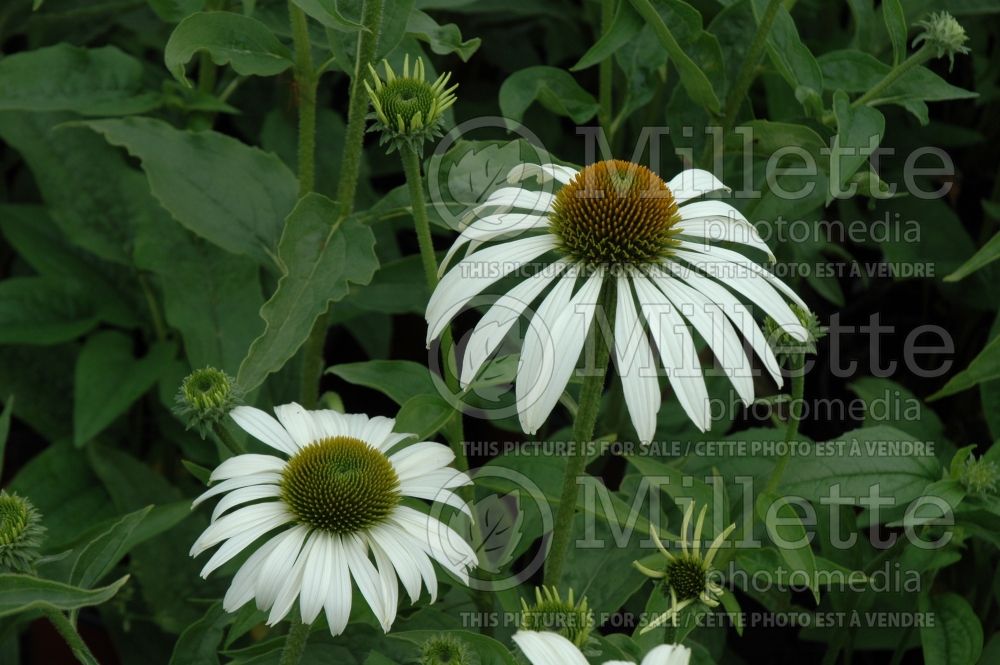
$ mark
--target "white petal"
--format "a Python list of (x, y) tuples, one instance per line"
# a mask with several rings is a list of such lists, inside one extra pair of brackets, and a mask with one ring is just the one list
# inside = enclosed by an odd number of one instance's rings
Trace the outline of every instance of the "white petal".
[(344, 420), (344, 415), (336, 411), (327, 409), (315, 410), (310, 412), (314, 422), (314, 427), (321, 438), (331, 438), (346, 435), (346, 424)]
[(395, 470), (400, 481), (416, 478), (426, 473), (434, 471), (451, 463), (455, 457), (454, 452), (447, 446), (434, 442), (424, 441), (407, 446), (391, 456), (389, 460)]
[(300, 449), (323, 438), (323, 433), (317, 430), (313, 416), (303, 407), (295, 402), (278, 406), (273, 409), (278, 419)]
[(457, 252), (468, 243), (470, 251), (474, 251), (480, 244), (503, 237), (512, 237), (527, 231), (548, 227), (549, 219), (546, 215), (519, 212), (517, 213), (505, 213), (485, 216), (475, 221), (465, 228), (450, 248), (442, 261), (438, 271), (439, 276), (443, 274)]
[(578, 170), (565, 166), (551, 163), (538, 165), (526, 163), (517, 165), (510, 170), (507, 177), (508, 183), (514, 184), (534, 176), (540, 184), (554, 179), (563, 184), (568, 184), (578, 174)]
[(491, 193), (485, 202), (474, 207), (465, 214), (462, 221), (464, 225), (479, 217), (482, 212), (489, 210), (495, 211), (499, 209), (507, 211), (515, 209), (520, 209), (539, 212), (546, 212), (550, 210), (555, 198), (553, 194), (542, 191), (535, 191), (518, 187), (502, 187)]
[(437, 582), (433, 567), (423, 547), (416, 543), (402, 528), (391, 525), (379, 525), (369, 531), (373, 549), (379, 548), (390, 554), (397, 574), (408, 594), (412, 603), (416, 603), (420, 595), (421, 580), (425, 581), (433, 603), (436, 596)]
[(328, 588), (324, 606), (331, 633), (335, 637), (342, 633), (346, 627), (350, 616), (353, 596), (347, 559), (341, 535), (333, 535), (330, 542), (331, 550), (331, 568), (332, 576)]
[(302, 589), (300, 597), (300, 612), (303, 623), (311, 624), (321, 611), (326, 600), (333, 577), (333, 552), (332, 537), (328, 534), (318, 530), (313, 533), (312, 538), (302, 556), (306, 557), (302, 581)]
[(379, 416), (372, 416), (368, 421), (357, 438), (377, 448), (391, 435), (395, 425), (395, 419)]
[(694, 424), (702, 431), (710, 429), (710, 403), (695, 346), (689, 330), (680, 316), (662, 293), (658, 290), (643, 276), (635, 274), (633, 280), (638, 300), (660, 354), (667, 376), (680, 404)]
[(555, 236), (547, 235), (524, 238), (486, 248), (466, 257), (446, 274), (435, 289), (427, 305), (426, 318), (428, 323), (427, 344), (441, 333), (446, 325), (473, 298), (498, 280), (555, 247), (557, 243)]
[(200, 576), (204, 579), (212, 572), (248, 547), (255, 541), (273, 529), (286, 524), (289, 520), (287, 515), (276, 515), (269, 518), (253, 522), (247, 526), (245, 530), (235, 535), (224, 542), (208, 561), (200, 572)]
[(214, 508), (211, 520), (214, 522), (224, 513), (236, 506), (258, 500), (280, 496), (280, 486), (276, 484), (256, 484), (251, 486), (235, 490), (225, 495)]
[(246, 530), (256, 523), (278, 519), (283, 522), (290, 521), (292, 517), (287, 508), (281, 501), (275, 501), (247, 506), (230, 513), (211, 523), (193, 544), (190, 551), (190, 556), (197, 556), (203, 551)]
[(682, 204), (691, 199), (715, 191), (729, 189), (710, 172), (699, 169), (689, 169), (679, 173), (666, 184), (671, 191), (678, 205)]
[(696, 289), (676, 279), (660, 275), (653, 275), (652, 280), (668, 299), (692, 324), (698, 332), (707, 342), (740, 396), (744, 404), (748, 405), (754, 401), (753, 377), (749, 360), (735, 331), (723, 312), (722, 306), (712, 302)]
[(588, 665), (588, 661), (577, 647), (566, 638), (554, 632), (540, 632), (520, 630), (513, 635), (512, 639), (532, 665)]
[(368, 538), (375, 561), (382, 592), (383, 605), (387, 619), (387, 623), (391, 626), (397, 615), (399, 590), (395, 567), (391, 556), (372, 539)]
[(602, 268), (594, 271), (577, 293), (569, 297), (576, 278), (564, 276), (538, 308), (526, 334), (515, 387), (519, 420), (526, 434), (534, 434), (552, 411), (575, 369), (593, 319), (605, 273)]
[(266, 542), (252, 554), (240, 568), (235, 575), (223, 601), (223, 607), (228, 612), (233, 613), (253, 598), (255, 594), (255, 589), (260, 570), (264, 562), (280, 541), (280, 536), (275, 536)]
[(298, 525), (274, 537), (278, 542), (261, 566), (258, 577), (255, 596), (258, 609), (265, 611), (272, 607), (284, 581), (292, 573), (292, 569), (309, 531), (306, 527)]
[(645, 656), (642, 661), (642, 665), (688, 665), (692, 655), (692, 651), (687, 647), (676, 644), (664, 644), (656, 647)]
[(238, 406), (230, 411), (230, 416), (242, 429), (255, 438), (268, 445), (291, 456), (297, 452), (298, 448), (291, 436), (274, 418), (262, 410), (247, 406)]
[(221, 482), (213, 486), (194, 500), (191, 508), (195, 508), (207, 499), (217, 495), (241, 488), (248, 487), (260, 484), (275, 484), (280, 483), (281, 478), (281, 474), (276, 472), (264, 472), (266, 473), (253, 474), (231, 478)]
[(344, 552), (353, 578), (363, 596), (386, 633), (391, 626), (383, 601), (383, 594), (378, 573), (368, 557), (366, 545), (353, 534), (344, 538)]
[(476, 376), (485, 362), (494, 352), (523, 313), (550, 283), (558, 277), (571, 262), (563, 258), (521, 282), (497, 300), (482, 317), (470, 335), (465, 346), (461, 374), (461, 388), (466, 388)]
[(775, 258), (769, 247), (762, 239), (754, 226), (734, 207), (721, 201), (700, 201), (679, 207), (680, 220), (675, 226), (683, 235), (694, 236), (712, 242), (724, 241), (742, 244), (764, 251), (773, 262)]
[(313, 553), (313, 544), (318, 534), (314, 532), (301, 549), (289, 572), (281, 582), (281, 587), (276, 596), (267, 620), (267, 625), (273, 626), (285, 618), (294, 605), (303, 588), (303, 579), (305, 568), (309, 558)]
[(210, 477), (211, 483), (236, 477), (253, 475), (270, 472), (280, 473), (286, 465), (286, 461), (275, 456), (258, 454), (243, 454), (226, 459), (213, 471)]
[(389, 521), (401, 527), (435, 560), (443, 567), (465, 583), (468, 579), (467, 569), (476, 563), (476, 554), (465, 540), (460, 537), (454, 530), (437, 520), (406, 506), (401, 506), (390, 516)]
[(635, 307), (633, 296), (628, 277), (624, 274), (617, 277), (617, 298), (614, 334), (616, 366), (622, 381), (624, 397), (633, 423), (641, 443), (652, 442), (656, 427), (656, 418), (661, 402), (661, 397), (653, 353)]

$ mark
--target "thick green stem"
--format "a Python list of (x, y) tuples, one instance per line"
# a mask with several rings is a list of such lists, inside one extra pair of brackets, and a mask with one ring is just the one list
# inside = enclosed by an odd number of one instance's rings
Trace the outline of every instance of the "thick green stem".
[(279, 665), (298, 665), (300, 662), (305, 649), (311, 628), (311, 625), (302, 623), (297, 617), (292, 619), (291, 623), (280, 658)]
[(555, 586), (559, 583), (572, 535), (578, 492), (578, 479), (585, 473), (604, 387), (605, 378), (610, 358), (610, 346), (613, 342), (614, 311), (616, 301), (615, 278), (608, 278), (602, 291), (601, 302), (611, 332), (606, 340), (600, 339), (600, 328), (599, 321), (592, 322), (588, 337), (587, 348), (595, 349), (595, 367), (584, 378), (573, 429), (574, 446), (565, 471), (553, 533), (552, 546), (547, 559), (544, 577), (545, 584)]
[(355, 70), (351, 82), (348, 121), (345, 136), (345, 142), (337, 191), (337, 196), (342, 216), (349, 214), (353, 209), (362, 154), (368, 99), (363, 83), (369, 65), (374, 57), (380, 32), (383, 7), (383, 0), (365, 0), (362, 11), (362, 23), (364, 28), (359, 34), (356, 56)]
[(795, 354), (789, 361), (791, 388), (791, 400), (789, 404), (789, 416), (786, 424), (784, 440), (786, 445), (783, 454), (779, 459), (768, 481), (765, 491), (770, 492), (775, 491), (778, 487), (791, 457), (791, 443), (797, 436), (803, 411), (804, 379), (804, 354)]
[(288, 5), (295, 55), (294, 73), (296, 85), (299, 121), (298, 132), (298, 162), (299, 196), (303, 196), (314, 189), (315, 176), (316, 124), (316, 94), (318, 79), (313, 65), (307, 18), (303, 11), (290, 0)]
[(77, 661), (86, 665), (96, 665), (98, 662), (85, 643), (76, 628), (64, 614), (57, 610), (46, 611), (46, 616), (69, 647)]
[(929, 45), (925, 45), (889, 72), (886, 76), (863, 95), (850, 104), (852, 109), (861, 106), (875, 99), (904, 74), (915, 67), (923, 64), (934, 57), (934, 51)]
[[(605, 134), (609, 145), (613, 145), (613, 118), (612, 99), (613, 87), (612, 83), (614, 62), (613, 57), (609, 56), (602, 61), (599, 66), (599, 122)], [(614, 0), (602, 0), (601, 15), (601, 35), (606, 34), (610, 28), (614, 17), (615, 4)]]
[(221, 423), (215, 422), (212, 428), (213, 432), (225, 447), (234, 455), (240, 455), (246, 452), (244, 448), (236, 441), (225, 427)]

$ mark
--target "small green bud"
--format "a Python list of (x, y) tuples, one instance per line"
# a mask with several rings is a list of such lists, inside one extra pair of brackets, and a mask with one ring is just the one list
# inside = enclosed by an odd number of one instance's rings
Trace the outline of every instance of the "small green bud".
[(190, 373), (182, 383), (177, 395), (175, 412), (187, 422), (189, 428), (196, 428), (204, 438), (213, 424), (225, 417), (240, 401), (234, 378), (222, 371), (208, 366)]
[(977, 460), (974, 455), (969, 454), (962, 467), (959, 476), (959, 481), (970, 494), (983, 495), (995, 493), (1000, 479), (1000, 467), (995, 463), (981, 457)]
[(460, 638), (447, 634), (443, 634), (429, 639), (422, 644), (421, 648), (420, 665), (474, 665), (473, 655), (467, 645)]
[(809, 337), (806, 341), (800, 341), (791, 335), (775, 321), (771, 317), (767, 317), (764, 323), (764, 330), (768, 342), (777, 357), (785, 358), (797, 355), (816, 354), (816, 343), (826, 335), (826, 328), (820, 325), (818, 317), (812, 312), (792, 303), (790, 307)]
[(10, 494), (0, 489), (0, 572), (32, 573), (36, 562), (40, 557), (39, 551), (45, 531), (41, 523), (41, 517), (30, 501), (15, 494)]
[(938, 13), (932, 13), (928, 19), (918, 22), (918, 25), (925, 30), (914, 39), (913, 43), (914, 49), (922, 42), (936, 51), (935, 55), (939, 58), (947, 55), (949, 59), (949, 70), (954, 65), (954, 54), (969, 54), (969, 48), (963, 44), (969, 39), (964, 29), (953, 16), (947, 12), (943, 11)]
[(401, 144), (408, 144), (416, 150), (425, 141), (441, 135), (442, 131), (443, 114), (457, 100), (453, 93), (457, 86), (446, 87), (451, 77), (450, 73), (441, 74), (432, 84), (425, 80), (425, 71), (422, 59), (417, 58), (411, 70), (409, 57), (405, 56), (401, 76), (396, 74), (387, 61), (383, 61), (385, 80), (381, 78), (375, 68), (369, 64), (371, 80), (364, 83), (374, 111), (368, 117), (374, 121), (368, 131), (381, 131), (380, 145), (389, 144), (388, 152), (398, 149)]
[(548, 631), (558, 633), (582, 649), (586, 643), (595, 625), (593, 614), (588, 605), (586, 598), (581, 599), (579, 603), (575, 602), (573, 589), (569, 591), (567, 598), (563, 600), (558, 590), (554, 587), (536, 588), (535, 604), (529, 605), (523, 598), (521, 602), (522, 606), (520, 629), (532, 631)]

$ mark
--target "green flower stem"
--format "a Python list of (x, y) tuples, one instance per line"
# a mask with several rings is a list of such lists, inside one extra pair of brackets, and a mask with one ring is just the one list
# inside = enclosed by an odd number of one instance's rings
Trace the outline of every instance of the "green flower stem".
[(763, 57), (769, 35), (776, 16), (784, 0), (770, 0), (762, 16), (743, 62), (737, 75), (736, 82), (730, 89), (726, 101), (723, 119), (723, 134), (727, 132), (733, 127), (737, 115), (744, 99), (756, 75), (756, 70)]
[(158, 341), (162, 342), (166, 341), (168, 337), (167, 330), (159, 304), (148, 280), (144, 274), (140, 273), (137, 276), (137, 280), (142, 290), (148, 306), (155, 333)]
[(373, 60), (380, 32), (384, 0), (364, 0), (361, 21), (364, 27), (359, 34), (355, 68), (351, 83), (347, 125), (337, 197), (342, 215), (350, 214), (353, 209), (361, 160), (368, 102), (368, 96), (363, 85), (369, 63)]
[(279, 665), (298, 665), (302, 658), (311, 629), (311, 625), (302, 623), (298, 617), (291, 619), (291, 623), (280, 658)]
[(246, 452), (244, 448), (236, 441), (225, 427), (219, 422), (215, 422), (212, 427), (212, 431), (225, 447), (234, 455), (240, 455)]
[(791, 457), (789, 443), (793, 441), (798, 434), (799, 426), (802, 417), (803, 407), (802, 401), (804, 392), (804, 370), (805, 358), (804, 354), (795, 354), (789, 361), (791, 388), (791, 400), (789, 404), (789, 416), (786, 425), (784, 440), (786, 444), (783, 456), (778, 460), (766, 486), (765, 491), (771, 492), (777, 489)]
[[(613, 86), (613, 55), (603, 59), (599, 65), (599, 122), (606, 135), (609, 145), (612, 145), (614, 128), (613, 123), (612, 101)], [(615, 4), (614, 0), (602, 0), (601, 13), (601, 35), (606, 34), (610, 28), (614, 17)]]
[(551, 549), (548, 556), (544, 576), (544, 585), (558, 586), (571, 539), (578, 495), (578, 478), (584, 474), (589, 457), (588, 452), (589, 445), (593, 438), (610, 356), (610, 346), (613, 342), (614, 311), (616, 304), (615, 279), (609, 278), (605, 282), (600, 302), (603, 306), (611, 333), (606, 341), (599, 338), (600, 325), (598, 321), (592, 322), (585, 348), (594, 348), (596, 356), (594, 370), (584, 377), (573, 430), (574, 450), (567, 463), (555, 522)]
[(307, 339), (302, 348), (302, 356), (300, 402), (307, 409), (315, 408), (319, 400), (319, 390), (321, 377), (324, 369), (324, 353), (328, 324), (328, 309), (318, 317)]
[(851, 108), (856, 108), (866, 104), (875, 99), (904, 74), (913, 68), (925, 63), (934, 57), (934, 50), (930, 45), (925, 45), (905, 60), (895, 67), (880, 81), (871, 88), (863, 95), (851, 103)]
[(86, 665), (97, 665), (98, 661), (94, 656), (83, 640), (76, 628), (64, 614), (57, 610), (51, 610), (46, 612), (46, 616), (69, 647), (77, 661)]
[(294, 48), (294, 74), (296, 83), (299, 120), (298, 133), (298, 172), (300, 197), (313, 190), (315, 178), (316, 122), (316, 96), (318, 77), (314, 69), (306, 14), (290, 0), (288, 5)]

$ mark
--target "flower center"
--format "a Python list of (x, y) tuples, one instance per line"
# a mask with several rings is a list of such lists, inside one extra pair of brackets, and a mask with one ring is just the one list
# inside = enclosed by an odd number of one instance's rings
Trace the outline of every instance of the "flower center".
[(689, 556), (676, 558), (667, 565), (664, 581), (664, 588), (667, 593), (672, 589), (676, 594), (679, 601), (697, 598), (705, 590), (708, 578), (706, 570), (701, 560)]
[(24, 500), (16, 496), (4, 494), (0, 496), (0, 546), (10, 544), (20, 540), (28, 524), (28, 510)]
[(384, 520), (398, 503), (400, 497), (398, 476), (388, 459), (380, 452), (361, 440), (342, 436), (320, 440), (304, 448), (291, 458), (282, 475), (281, 484), (281, 496), (291, 511), (301, 523), (336, 534), (354, 533), (368, 528)]
[(659, 176), (643, 166), (620, 160), (608, 160), (593, 164), (585, 168), (568, 184), (557, 193), (550, 219), (550, 229), (559, 239), (563, 250), (573, 258), (591, 264), (605, 265), (638, 264), (656, 262), (668, 256), (674, 244), (675, 225), (679, 218), (677, 204), (671, 191)]
[(432, 113), (436, 95), (430, 84), (416, 79), (399, 78), (387, 84), (380, 94), (382, 107), (389, 120), (394, 123), (401, 117), (408, 126), (412, 119), (419, 113), (422, 119), (426, 124)]
[(565, 601), (556, 589), (548, 587), (536, 590), (536, 602), (529, 606), (522, 598), (522, 609), (520, 627), (525, 630), (557, 632), (581, 648), (587, 641), (595, 624), (595, 619), (584, 598), (578, 603), (574, 603), (572, 591)]

